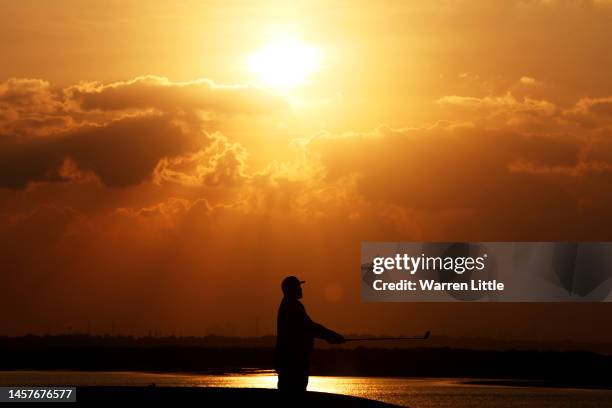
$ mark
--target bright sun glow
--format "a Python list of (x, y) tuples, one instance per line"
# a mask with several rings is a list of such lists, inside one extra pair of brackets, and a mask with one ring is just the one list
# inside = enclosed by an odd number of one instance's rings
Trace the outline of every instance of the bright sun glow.
[(250, 71), (262, 85), (277, 89), (290, 89), (307, 83), (311, 75), (320, 68), (322, 57), (321, 51), (316, 48), (297, 40), (293, 38), (287, 38), (273, 41), (261, 49), (248, 56), (247, 63)]

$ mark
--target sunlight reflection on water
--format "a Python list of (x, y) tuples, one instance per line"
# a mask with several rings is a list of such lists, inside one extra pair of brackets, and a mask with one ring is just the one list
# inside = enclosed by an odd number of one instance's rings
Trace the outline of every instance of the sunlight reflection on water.
[[(547, 388), (491, 386), (464, 384), (461, 379), (401, 378), (343, 377), (321, 377), (315, 376), (310, 378), (308, 390), (358, 396), (416, 408), (431, 408), (450, 407), (454, 408), (481, 407), (561, 407), (612, 407), (612, 390), (591, 390)], [(119, 385), (145, 386), (154, 383), (159, 386), (178, 386), (275, 388), (277, 379), (272, 371), (253, 371), (247, 374), (176, 374), (129, 372), (32, 371), (0, 371), (0, 386), (17, 385)]]

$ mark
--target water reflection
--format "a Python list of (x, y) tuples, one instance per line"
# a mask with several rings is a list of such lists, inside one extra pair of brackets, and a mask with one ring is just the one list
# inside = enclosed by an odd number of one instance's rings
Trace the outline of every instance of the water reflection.
[[(534, 407), (570, 407), (589, 408), (612, 407), (612, 390), (591, 390), (547, 388), (489, 386), (465, 384), (460, 379), (394, 378), (346, 377), (323, 377), (311, 376), (308, 389), (312, 391), (330, 392), (363, 397), (415, 408), (433, 408), (448, 407), (455, 408), (488, 407), (492, 406), (506, 408), (523, 407), (527, 408)], [(273, 372), (254, 370), (246, 374), (176, 374), (129, 372), (38, 371), (0, 371), (0, 386), (57, 385), (83, 386), (88, 385), (118, 385), (145, 386), (154, 383), (159, 386), (239, 387), (276, 388), (276, 377)]]

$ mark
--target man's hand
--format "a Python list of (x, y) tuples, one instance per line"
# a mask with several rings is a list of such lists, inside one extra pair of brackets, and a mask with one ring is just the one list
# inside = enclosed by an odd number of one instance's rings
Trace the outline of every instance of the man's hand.
[(329, 344), (341, 344), (345, 343), (345, 338), (341, 334), (334, 332), (332, 332), (332, 333), (327, 340)]

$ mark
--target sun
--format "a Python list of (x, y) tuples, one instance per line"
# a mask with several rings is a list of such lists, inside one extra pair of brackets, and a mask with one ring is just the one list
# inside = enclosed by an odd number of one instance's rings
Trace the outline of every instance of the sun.
[(249, 70), (260, 85), (280, 90), (287, 90), (307, 84), (312, 74), (320, 69), (322, 58), (322, 52), (317, 48), (294, 38), (289, 37), (276, 39), (248, 56), (247, 63)]

